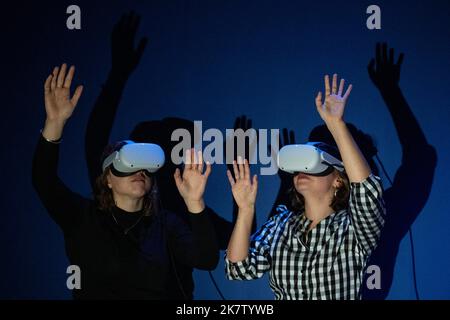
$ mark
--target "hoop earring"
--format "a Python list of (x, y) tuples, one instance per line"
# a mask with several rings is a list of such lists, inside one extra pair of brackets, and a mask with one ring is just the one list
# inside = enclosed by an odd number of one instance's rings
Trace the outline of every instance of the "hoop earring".
[(338, 188), (336, 188), (334, 194), (334, 198), (338, 197), (337, 196)]

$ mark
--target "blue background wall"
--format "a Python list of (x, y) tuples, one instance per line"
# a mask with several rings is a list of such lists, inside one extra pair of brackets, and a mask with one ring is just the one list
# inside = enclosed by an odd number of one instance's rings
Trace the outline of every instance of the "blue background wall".
[[(62, 149), (60, 173), (66, 183), (81, 194), (90, 195), (83, 145), (85, 125), (91, 109), (110, 68), (110, 34), (113, 25), (122, 14), (132, 9), (142, 15), (139, 35), (149, 36), (149, 43), (138, 68), (128, 81), (110, 140), (126, 138), (138, 121), (174, 116), (203, 121), (204, 128), (232, 129), (235, 117), (244, 114), (252, 118), (255, 128), (289, 128), (294, 130), (298, 141), (306, 140), (311, 129), (321, 123), (314, 106), (314, 94), (323, 87), (322, 74), (337, 72), (353, 83), (354, 87), (345, 117), (375, 139), (379, 153), (388, 173), (393, 177), (401, 162), (401, 148), (392, 120), (380, 95), (369, 79), (366, 68), (377, 41), (385, 41), (405, 55), (400, 84), (404, 94), (428, 141), (437, 150), (438, 162), (430, 195), (425, 206), (412, 226), (415, 248), (417, 284), (421, 299), (450, 299), (450, 248), (448, 228), (450, 223), (449, 184), (450, 143), (448, 124), (450, 117), (449, 87), (450, 79), (450, 27), (448, 21), (450, 6), (449, 1), (376, 1), (382, 12), (382, 29), (371, 31), (366, 28), (366, 9), (373, 1), (187, 1), (70, 1), (17, 3), (4, 8), (0, 28), (2, 35), (1, 64), (2, 118), (2, 193), (0, 235), (0, 298), (67, 299), (71, 293), (65, 288), (67, 260), (65, 256), (62, 233), (47, 215), (31, 186), (30, 177), (32, 153), (44, 121), (43, 82), (54, 65), (66, 62), (77, 65), (76, 83), (83, 83), (85, 90), (75, 113), (66, 127)], [(213, 274), (226, 299), (273, 299), (266, 278), (250, 282), (231, 282), (225, 279), (222, 260)], [(413, 273), (409, 238), (405, 236), (400, 245), (389, 299), (414, 299)], [(232, 201), (224, 166), (215, 165), (205, 197), (207, 202), (226, 219), (231, 220)], [(279, 187), (279, 178), (275, 175), (261, 177), (258, 199), (258, 227), (265, 221)], [(195, 271), (197, 299), (219, 299), (206, 272)], [(82, 8), (82, 30), (69, 32), (66, 27), (66, 7), (74, 2)]]

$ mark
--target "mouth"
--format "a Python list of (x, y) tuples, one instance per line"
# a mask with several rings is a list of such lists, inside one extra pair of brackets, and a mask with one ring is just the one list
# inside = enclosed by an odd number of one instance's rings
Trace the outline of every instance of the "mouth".
[(297, 177), (298, 180), (309, 180), (311, 179), (308, 175), (304, 174), (299, 174)]
[(137, 178), (139, 179), (133, 179), (132, 182), (140, 182), (145, 183), (145, 180), (143, 179)]

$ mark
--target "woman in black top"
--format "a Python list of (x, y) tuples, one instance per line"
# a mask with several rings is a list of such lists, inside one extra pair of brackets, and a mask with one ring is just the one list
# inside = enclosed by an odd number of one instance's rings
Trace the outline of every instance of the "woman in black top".
[[(211, 270), (216, 267), (219, 253), (214, 232), (208, 216), (209, 209), (204, 204), (203, 195), (211, 167), (208, 162), (204, 174), (202, 157), (200, 151), (196, 162), (193, 150), (187, 153), (190, 158), (186, 165), (182, 173), (177, 169), (174, 175), (177, 187), (185, 202), (190, 220), (189, 226), (175, 214), (158, 209), (158, 194), (154, 178), (146, 172), (140, 171), (125, 177), (115, 176), (108, 167), (97, 180), (96, 201), (87, 199), (70, 190), (57, 176), (59, 147), (64, 126), (72, 114), (82, 92), (82, 86), (78, 87), (70, 98), (70, 87), (74, 72), (73, 66), (66, 72), (67, 67), (64, 63), (61, 68), (55, 67), (45, 82), (45, 105), (47, 117), (34, 156), (32, 177), (34, 186), (42, 202), (55, 222), (60, 226), (64, 233), (66, 251), (71, 264), (79, 267), (81, 271), (81, 288), (72, 291), (75, 299), (164, 299), (168, 296), (167, 279), (177, 275), (173, 267), (174, 261), (204, 270)], [(107, 149), (108, 153), (119, 149), (124, 144), (117, 144)]]

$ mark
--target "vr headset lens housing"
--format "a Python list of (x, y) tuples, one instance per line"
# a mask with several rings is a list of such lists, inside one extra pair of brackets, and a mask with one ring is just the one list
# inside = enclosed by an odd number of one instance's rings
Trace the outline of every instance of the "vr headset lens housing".
[(125, 177), (133, 175), (137, 172), (142, 171), (149, 177), (153, 174), (148, 171), (149, 170), (140, 170), (127, 173), (121, 172), (115, 169), (113, 165), (110, 165), (109, 167), (111, 171), (112, 174), (117, 177)]
[(281, 148), (277, 157), (277, 163), (280, 170), (293, 174), (300, 172), (311, 175), (318, 176), (325, 176), (333, 172), (334, 168), (342, 172), (344, 169), (343, 162), (328, 152), (324, 151), (325, 147), (333, 148), (325, 144), (316, 142), (311, 142), (306, 144), (288, 145)]
[(155, 144), (145, 143), (135, 143), (129, 140), (128, 143), (123, 146), (117, 151), (115, 151), (104, 160), (102, 167), (103, 171), (110, 167), (112, 173), (116, 176), (122, 177), (131, 175), (139, 171), (145, 170), (146, 174), (149, 175), (157, 171), (164, 165), (165, 159), (164, 153), (161, 147)]

